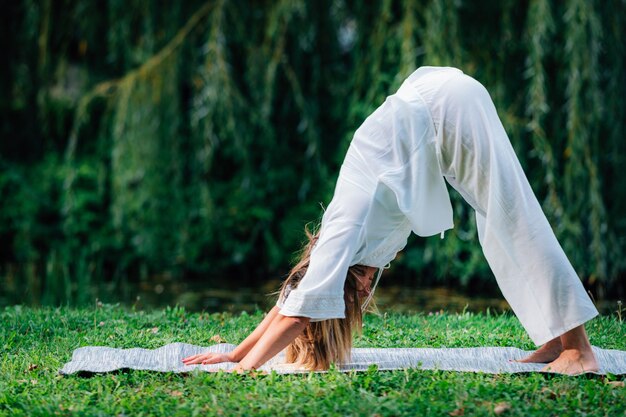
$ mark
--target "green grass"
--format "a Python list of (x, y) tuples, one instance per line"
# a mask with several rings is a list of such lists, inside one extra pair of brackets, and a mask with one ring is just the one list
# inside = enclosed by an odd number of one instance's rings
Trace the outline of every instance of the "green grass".
[[(84, 415), (95, 416), (290, 415), (447, 416), (451, 415), (492, 416), (504, 405), (503, 416), (626, 416), (626, 389), (622, 385), (624, 377), (569, 377), (538, 374), (499, 375), (415, 370), (345, 373), (332, 370), (325, 374), (281, 375), (237, 375), (222, 373), (169, 374), (143, 371), (125, 371), (84, 377), (58, 375), (58, 370), (70, 359), (73, 348), (89, 345), (155, 348), (171, 342), (185, 342), (210, 346), (210, 337), (219, 334), (226, 342), (237, 343), (257, 324), (263, 314), (193, 314), (177, 307), (151, 312), (125, 310), (116, 306), (104, 305), (94, 309), (38, 309), (11, 307), (0, 310), (0, 415), (13, 416)], [(369, 316), (366, 321), (363, 336), (357, 339), (356, 346), (385, 347), (428, 347), (515, 346), (532, 350), (532, 343), (515, 318), (508, 314), (444, 314), (426, 314)], [(614, 315), (597, 318), (587, 325), (592, 344), (606, 348), (626, 349), (626, 325)]]

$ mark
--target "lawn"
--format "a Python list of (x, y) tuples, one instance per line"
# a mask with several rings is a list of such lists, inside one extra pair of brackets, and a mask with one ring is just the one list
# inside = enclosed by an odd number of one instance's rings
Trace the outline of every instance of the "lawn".
[[(58, 369), (70, 359), (73, 348), (89, 345), (156, 348), (171, 342), (186, 342), (209, 346), (219, 340), (237, 344), (262, 319), (262, 313), (237, 315), (225, 314), (190, 313), (181, 308), (150, 311), (135, 311), (111, 305), (98, 305), (91, 309), (41, 309), (10, 307), (0, 310), (0, 342), (3, 354), (0, 359), (0, 416), (87, 415), (91, 416), (298, 415), (322, 416), (347, 415), (390, 416), (549, 416), (626, 416), (625, 376), (588, 376), (570, 377), (539, 374), (499, 375), (418, 370), (378, 371), (343, 373), (333, 370), (325, 374), (283, 375), (239, 375), (220, 373), (169, 374), (143, 371), (124, 371), (87, 377), (58, 375)], [(355, 341), (358, 347), (440, 347), (514, 346), (532, 350), (532, 343), (513, 315), (486, 313), (393, 314), (367, 317), (363, 334)], [(605, 348), (626, 349), (626, 324), (614, 314), (595, 319), (587, 325), (592, 344)]]

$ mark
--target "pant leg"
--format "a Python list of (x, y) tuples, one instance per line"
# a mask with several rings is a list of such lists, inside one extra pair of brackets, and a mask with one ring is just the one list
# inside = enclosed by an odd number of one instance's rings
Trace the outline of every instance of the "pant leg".
[(480, 242), (487, 260), (506, 299), (535, 344), (540, 345), (595, 317), (598, 313), (556, 238), (531, 188), (498, 117), (495, 107), (484, 87), (470, 77), (462, 76), (446, 85), (442, 95), (450, 100), (445, 107), (450, 110), (440, 121), (439, 136), (441, 165), (447, 180), (475, 209)]

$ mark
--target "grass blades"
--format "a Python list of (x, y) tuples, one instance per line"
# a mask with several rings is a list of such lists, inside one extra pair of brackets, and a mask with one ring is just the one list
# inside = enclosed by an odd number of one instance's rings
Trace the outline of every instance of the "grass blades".
[[(626, 390), (623, 376), (592, 376), (570, 377), (535, 374), (500, 375), (419, 370), (379, 371), (372, 369), (365, 372), (343, 373), (333, 369), (325, 374), (285, 375), (240, 375), (195, 372), (187, 374), (160, 373), (145, 371), (123, 371), (89, 376), (59, 376), (58, 371), (77, 347), (91, 345), (155, 348), (171, 342), (184, 342), (205, 345), (213, 344), (215, 339), (237, 344), (262, 318), (262, 312), (249, 315), (190, 313), (178, 307), (152, 311), (133, 311), (114, 305), (99, 305), (92, 309), (34, 309), (17, 306), (0, 309), (0, 416), (101, 415), (129, 416), (252, 415), (284, 415), (321, 416), (354, 415), (402, 416), (406, 415), (541, 416), (553, 415), (626, 416)], [(531, 350), (534, 346), (513, 315), (507, 314), (472, 313), (450, 314), (441, 312), (432, 314), (387, 314), (367, 317), (362, 335), (355, 340), (358, 347), (441, 347), (513, 346)], [(626, 349), (626, 325), (614, 316), (603, 316), (590, 322), (587, 327), (592, 344), (603, 348)]]

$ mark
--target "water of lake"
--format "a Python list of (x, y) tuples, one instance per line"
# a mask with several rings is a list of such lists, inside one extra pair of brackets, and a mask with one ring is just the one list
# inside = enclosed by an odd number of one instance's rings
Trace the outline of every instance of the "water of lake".
[[(178, 305), (191, 312), (251, 312), (270, 309), (274, 304), (277, 296), (276, 291), (280, 286), (280, 281), (269, 281), (258, 288), (221, 289), (208, 287), (197, 282), (162, 281), (127, 284), (116, 286), (109, 284), (93, 287), (82, 298), (91, 304), (97, 301), (148, 310)], [(413, 288), (380, 285), (376, 290), (375, 299), (380, 312), (422, 312), (426, 313), (439, 311), (456, 312), (466, 311), (480, 312), (488, 309), (493, 312), (501, 312), (510, 310), (508, 303), (500, 296), (471, 296), (456, 289), (445, 287)], [(16, 285), (2, 285), (3, 293), (0, 293), (0, 306), (18, 304), (35, 306), (43, 304), (50, 304), (42, 294), (35, 294), (27, 289), (20, 291)], [(596, 304), (602, 314), (614, 314), (618, 307), (617, 301), (603, 301)]]

